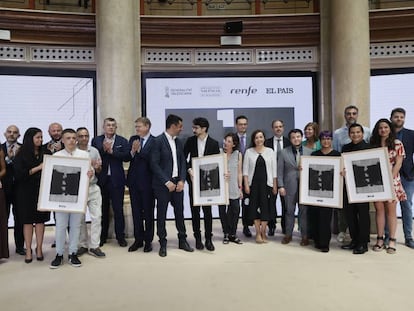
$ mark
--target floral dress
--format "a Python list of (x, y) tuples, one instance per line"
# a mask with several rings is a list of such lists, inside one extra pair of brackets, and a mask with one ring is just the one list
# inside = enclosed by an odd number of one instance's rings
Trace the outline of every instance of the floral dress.
[[(403, 145), (401, 141), (397, 139), (395, 141), (395, 148), (392, 150), (388, 150), (388, 154), (390, 163), (391, 164), (391, 168), (395, 165), (397, 156), (401, 156), (405, 157), (405, 150)], [(398, 176), (394, 178), (393, 179), (394, 190), (395, 190), (397, 200), (399, 201), (403, 201), (407, 200), (407, 196), (401, 182), (400, 174), (398, 174)]]

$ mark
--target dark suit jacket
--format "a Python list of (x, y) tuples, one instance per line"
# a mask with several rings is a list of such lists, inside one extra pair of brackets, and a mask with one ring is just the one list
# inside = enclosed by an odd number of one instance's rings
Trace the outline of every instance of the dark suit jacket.
[[(152, 189), (152, 176), (151, 165), (152, 149), (154, 145), (154, 141), (155, 137), (150, 135), (145, 143), (143, 148), (141, 148), (140, 152), (135, 154), (132, 158), (130, 164), (128, 171), (127, 178), (127, 184), (129, 188), (137, 189), (143, 191)], [(133, 142), (140, 137), (135, 135), (129, 139), (129, 144), (131, 147)]]
[[(275, 149), (274, 144), (274, 139), (273, 135), (271, 138), (265, 140), (265, 146), (273, 149), (273, 150)], [(283, 142), (283, 148), (285, 148), (289, 146), (291, 146), (291, 144), (290, 140), (283, 136), (282, 138)]]
[(98, 149), (102, 159), (102, 168), (101, 172), (97, 175), (98, 179), (98, 184), (102, 186), (105, 184), (108, 178), (108, 167), (111, 166), (111, 179), (115, 187), (124, 187), (126, 184), (126, 180), (123, 166), (123, 162), (128, 162), (131, 158), (130, 151), (130, 147), (127, 139), (116, 134), (115, 139), (113, 146), (113, 153), (111, 154), (104, 152), (103, 147), (104, 135), (96, 136), (92, 141), (92, 146)]
[[(184, 149), (184, 154), (186, 159), (187, 159), (189, 154), (190, 156), (187, 162), (187, 169), (191, 168), (192, 166), (192, 158), (194, 157), (198, 157), (198, 152), (197, 137), (193, 136), (188, 138), (185, 144)], [(209, 136), (208, 135), (206, 142), (205, 148), (203, 156), (210, 155), (219, 154), (220, 152), (219, 145), (218, 141), (217, 141)]]
[[(14, 181), (14, 166), (13, 159), (12, 161), (8, 163), (6, 161), (6, 175), (3, 177), (2, 182), (3, 188), (6, 195), (6, 196), (11, 195), (12, 195), (13, 191)], [(3, 150), (5, 158), (7, 157), (7, 149), (6, 142), (1, 145), (1, 146)], [(18, 143), (19, 147), (20, 146), (22, 144)]]
[(404, 146), (406, 157), (404, 158), (402, 166), (400, 170), (400, 174), (405, 178), (410, 180), (414, 180), (414, 165), (413, 161), (414, 145), (414, 131), (404, 128), (401, 130), (402, 138), (402, 142)]
[[(173, 163), (172, 152), (167, 138), (164, 132), (154, 139), (154, 145), (152, 150), (151, 163), (151, 169), (153, 173), (153, 181), (152, 179), (153, 188), (159, 188), (166, 187), (165, 185), (169, 180), (170, 182), (172, 177)], [(178, 139), (175, 139), (177, 155), (178, 172), (178, 176), (179, 180), (185, 182), (186, 172), (186, 160), (184, 154), (184, 150), (182, 142)]]

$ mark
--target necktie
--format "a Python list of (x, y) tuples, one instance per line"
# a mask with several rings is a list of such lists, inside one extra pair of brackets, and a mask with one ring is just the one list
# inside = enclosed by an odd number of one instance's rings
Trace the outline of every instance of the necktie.
[(240, 137), (240, 150), (243, 155), (245, 152), (245, 139), (244, 135)]
[(296, 162), (299, 167), (300, 159), (300, 150), (298, 149), (296, 149)]
[(277, 138), (277, 153), (278, 153), (282, 150), (281, 143), (281, 139), (279, 138)]
[(145, 139), (143, 138), (141, 138), (141, 150), (143, 148), (145, 143)]
[(15, 149), (14, 151), (15, 144), (11, 144), (9, 147), (9, 156), (10, 154), (13, 158), (15, 155)]

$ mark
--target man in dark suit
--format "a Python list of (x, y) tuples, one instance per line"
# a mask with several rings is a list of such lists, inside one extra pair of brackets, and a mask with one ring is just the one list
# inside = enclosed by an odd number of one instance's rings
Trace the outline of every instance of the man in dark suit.
[(177, 138), (183, 128), (182, 117), (170, 114), (166, 120), (166, 131), (157, 137), (155, 139), (152, 151), (151, 164), (151, 168), (153, 172), (153, 178), (152, 183), (155, 196), (157, 200), (157, 234), (159, 238), (160, 246), (159, 255), (163, 257), (167, 256), (167, 252), (166, 248), (167, 244), (167, 234), (165, 225), (167, 213), (167, 207), (170, 202), (174, 209), (176, 227), (178, 231), (179, 248), (189, 252), (194, 252), (188, 243), (184, 221), (183, 192), (186, 175), (186, 160), (182, 143)]
[(92, 139), (92, 144), (100, 153), (102, 160), (102, 169), (98, 176), (98, 184), (101, 188), (102, 198), (102, 228), (100, 245), (105, 244), (108, 237), (109, 219), (109, 207), (111, 202), (114, 215), (115, 231), (117, 242), (122, 247), (126, 247), (127, 243), (125, 239), (125, 223), (123, 209), (123, 204), (126, 181), (123, 165), (123, 162), (127, 162), (131, 159), (129, 143), (127, 139), (116, 134), (117, 123), (115, 119), (111, 118), (105, 118), (103, 128), (105, 133)]
[[(239, 146), (239, 150), (243, 156), (248, 146), (247, 127), (248, 129), (248, 118), (243, 115), (238, 115), (235, 120), (235, 124), (236, 134), (238, 135), (240, 143)], [(253, 225), (253, 222), (248, 219), (248, 203), (246, 204), (249, 200), (249, 196), (245, 193), (243, 185), (242, 190), (243, 188), (242, 211), (242, 215), (243, 233), (247, 238), (252, 236), (251, 230), (250, 232), (249, 226)]]
[(42, 146), (44, 150), (47, 150), (52, 154), (65, 148), (64, 147), (62, 140), (62, 136), (63, 128), (61, 124), (56, 122), (49, 124), (48, 132), (51, 138), (51, 140)]
[(401, 181), (404, 189), (407, 195), (407, 200), (400, 202), (402, 215), (403, 229), (405, 240), (405, 244), (407, 247), (414, 248), (414, 243), (412, 233), (412, 203), (414, 192), (414, 165), (413, 161), (414, 145), (414, 131), (409, 129), (404, 128), (406, 112), (404, 108), (394, 108), (391, 113), (391, 120), (394, 126), (396, 133), (396, 137), (403, 143), (406, 155), (400, 170)]
[[(189, 195), (192, 217), (192, 223), (194, 235), (196, 242), (196, 248), (202, 250), (204, 246), (201, 239), (200, 222), (200, 206), (193, 206), (193, 181), (192, 158), (216, 154), (220, 153), (219, 143), (208, 135), (209, 123), (206, 118), (199, 117), (194, 119), (192, 129), (194, 136), (187, 139), (184, 148), (184, 154), (186, 159), (188, 159), (187, 164), (187, 180), (189, 187)], [(211, 206), (202, 206), (204, 216), (205, 238), (205, 246), (207, 250), (214, 252), (215, 248), (212, 242), (212, 215)]]
[(140, 117), (135, 122), (136, 135), (132, 136), (129, 141), (131, 148), (130, 153), (132, 157), (128, 171), (127, 178), (127, 184), (129, 188), (134, 227), (134, 236), (135, 240), (133, 244), (129, 247), (128, 251), (133, 252), (144, 246), (145, 241), (144, 253), (152, 251), (152, 244), (154, 233), (154, 209), (155, 201), (152, 186), (152, 173), (150, 167), (150, 162), (154, 137), (150, 134), (151, 122), (147, 117)]
[(3, 151), (5, 156), (6, 168), (6, 174), (2, 180), (2, 183), (5, 195), (7, 212), (7, 218), (9, 217), (11, 208), (13, 206), (14, 228), (14, 236), (16, 249), (16, 253), (21, 255), (25, 255), (23, 229), (23, 225), (19, 220), (15, 206), (14, 179), (14, 158), (21, 144), (16, 141), (20, 137), (20, 133), (18, 127), (14, 125), (9, 125), (4, 134), (6, 142), (2, 144)]
[[(272, 128), (274, 136), (270, 138), (265, 141), (265, 146), (273, 149), (276, 153), (276, 160), (281, 151), (285, 148), (292, 145), (289, 139), (283, 136), (284, 130), (284, 122), (281, 120), (272, 120)], [(276, 204), (277, 194), (275, 195), (271, 194), (270, 201), (270, 205), (272, 209), (273, 214), (271, 215), (271, 219), (268, 223), (269, 232), (268, 233), (269, 236), (273, 236), (275, 232), (276, 227), (276, 223), (277, 213)], [(283, 234), (286, 234), (285, 224), (286, 204), (284, 196), (280, 196), (281, 204), (282, 205), (281, 224)]]

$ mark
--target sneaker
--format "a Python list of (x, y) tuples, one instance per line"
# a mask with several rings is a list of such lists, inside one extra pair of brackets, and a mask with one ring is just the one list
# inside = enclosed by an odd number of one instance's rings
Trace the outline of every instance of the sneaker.
[(89, 254), (90, 254), (98, 258), (104, 258), (106, 256), (105, 253), (101, 251), (99, 247), (97, 248), (90, 248), (89, 250)]
[(72, 255), (69, 255), (69, 262), (72, 266), (76, 267), (80, 267), (81, 265), (81, 261), (80, 261), (75, 253), (72, 253)]
[(88, 250), (88, 249), (84, 247), (80, 247), (77, 252), (77, 256), (81, 256), (89, 251)]
[(60, 265), (63, 265), (63, 255), (56, 255), (55, 259), (54, 259), (50, 265), (51, 270), (52, 269), (56, 269), (59, 268)]
[(344, 233), (346, 232), (339, 232), (339, 234), (337, 236), (337, 240), (339, 243), (343, 243), (345, 239), (346, 234)]

